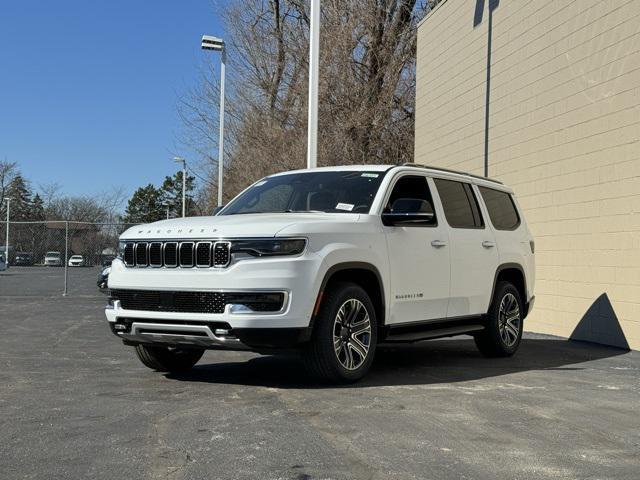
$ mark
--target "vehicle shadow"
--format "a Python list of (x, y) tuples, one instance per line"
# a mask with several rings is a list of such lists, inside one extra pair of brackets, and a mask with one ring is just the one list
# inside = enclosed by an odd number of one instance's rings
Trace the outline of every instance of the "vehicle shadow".
[[(509, 358), (489, 359), (482, 357), (475, 347), (473, 339), (462, 339), (434, 341), (379, 348), (371, 371), (362, 381), (342, 388), (361, 388), (383, 386), (422, 385), (462, 382), (506, 375), (520, 372), (546, 370), (583, 370), (588, 362), (625, 354), (628, 350), (588, 343), (557, 338), (533, 338), (523, 339), (520, 349), (514, 357)], [(183, 381), (283, 388), (325, 388), (326, 386), (309, 377), (300, 362), (290, 356), (261, 356), (242, 362), (218, 363), (199, 365), (186, 374), (168, 374), (167, 378)]]

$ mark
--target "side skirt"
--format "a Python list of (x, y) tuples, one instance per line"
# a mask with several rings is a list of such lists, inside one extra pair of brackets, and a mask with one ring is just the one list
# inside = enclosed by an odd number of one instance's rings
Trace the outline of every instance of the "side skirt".
[(484, 315), (475, 315), (473, 316), (460, 317), (449, 319), (433, 320), (392, 325), (386, 326), (386, 331), (380, 343), (405, 343), (431, 339), (441, 338), (474, 333), (485, 329)]

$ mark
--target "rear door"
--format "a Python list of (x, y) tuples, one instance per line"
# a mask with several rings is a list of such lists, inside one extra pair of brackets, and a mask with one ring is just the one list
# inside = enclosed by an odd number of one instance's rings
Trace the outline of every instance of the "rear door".
[(451, 256), (451, 291), (447, 312), (447, 318), (453, 318), (486, 313), (488, 309), (495, 273), (499, 263), (499, 255), (493, 230), (487, 226), (483, 218), (476, 193), (470, 183), (435, 177), (436, 190), (444, 211), (445, 220), (449, 228), (449, 233)]
[(389, 261), (391, 300), (391, 314), (388, 324), (413, 322), (445, 318), (448, 304), (450, 271), (449, 262), (448, 236), (442, 213), (438, 205), (434, 205), (432, 191), (425, 176), (412, 174), (405, 174), (397, 177), (392, 184), (385, 203), (385, 210), (389, 210), (397, 199), (409, 199), (424, 200), (431, 205), (435, 214), (432, 222), (428, 225), (383, 226), (386, 237)]

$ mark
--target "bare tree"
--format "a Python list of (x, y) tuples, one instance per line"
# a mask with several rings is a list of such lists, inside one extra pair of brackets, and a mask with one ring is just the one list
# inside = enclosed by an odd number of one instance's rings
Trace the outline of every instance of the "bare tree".
[(18, 167), (16, 162), (10, 162), (6, 161), (0, 161), (0, 217), (4, 218), (6, 214), (6, 204), (3, 200), (7, 195), (8, 189), (12, 182), (19, 173)]
[[(319, 116), (319, 165), (411, 162), (413, 155), (416, 24), (430, 8), (428, 3), (415, 0), (324, 0), (322, 13)], [(225, 200), (254, 180), (274, 172), (305, 167), (307, 109), (309, 6), (304, 0), (250, 0), (226, 6), (225, 14), (228, 36), (231, 92), (227, 101), (228, 161), (226, 168)], [(202, 84), (182, 99), (179, 108), (185, 127), (184, 142), (206, 155), (217, 147), (217, 112), (219, 88), (215, 74), (210, 70), (202, 73)]]

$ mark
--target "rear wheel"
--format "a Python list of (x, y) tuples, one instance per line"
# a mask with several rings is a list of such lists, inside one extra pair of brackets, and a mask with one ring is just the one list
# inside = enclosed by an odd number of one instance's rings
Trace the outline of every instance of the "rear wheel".
[(510, 282), (499, 282), (496, 286), (494, 297), (487, 316), (487, 324), (485, 330), (475, 335), (475, 343), (482, 354), (489, 357), (505, 357), (513, 355), (517, 350), (521, 341), (523, 327), (522, 302), (518, 291)]
[(183, 372), (192, 368), (200, 359), (204, 353), (204, 349), (186, 349), (158, 346), (149, 346), (140, 344), (135, 347), (136, 353), (140, 361), (146, 366), (151, 369), (162, 372)]
[(368, 371), (373, 360), (377, 339), (377, 321), (373, 305), (367, 293), (355, 283), (339, 282), (327, 289), (318, 315), (315, 321), (314, 329), (310, 343), (303, 355), (306, 367), (312, 375), (333, 383), (350, 383), (361, 379)]

